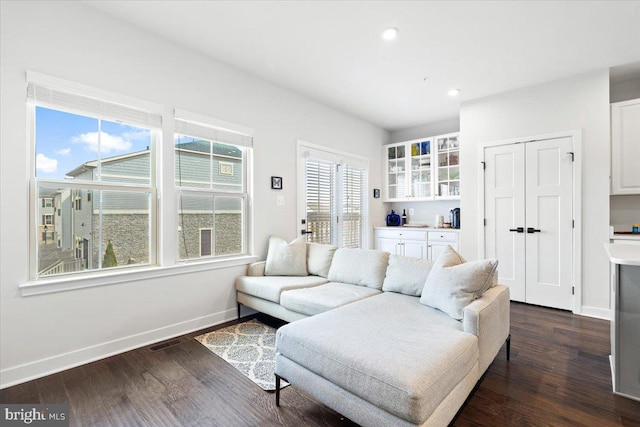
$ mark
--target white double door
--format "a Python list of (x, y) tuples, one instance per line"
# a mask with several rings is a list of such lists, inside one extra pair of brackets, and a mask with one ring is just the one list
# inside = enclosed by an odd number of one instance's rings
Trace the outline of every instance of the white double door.
[(485, 213), (484, 242), (485, 258), (498, 258), (499, 283), (509, 286), (512, 300), (561, 309), (572, 309), (573, 245), (573, 143), (571, 136), (551, 139), (485, 147), (484, 152), (485, 171), (484, 176), (484, 205)]

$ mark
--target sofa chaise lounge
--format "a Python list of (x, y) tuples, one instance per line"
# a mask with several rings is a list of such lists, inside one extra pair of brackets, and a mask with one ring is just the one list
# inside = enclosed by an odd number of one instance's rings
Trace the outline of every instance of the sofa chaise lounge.
[[(436, 262), (392, 255), (383, 251), (337, 248), (326, 245), (305, 244), (305, 258), (308, 275), (294, 276), (267, 275), (280, 272), (269, 263), (272, 250), (271, 241), (267, 261), (249, 265), (248, 275), (236, 279), (239, 313), (241, 304), (290, 322), (278, 330), (276, 348), (276, 404), (280, 403), (280, 380), (284, 379), (353, 421), (366, 426), (445, 426), (451, 421), (506, 341), (509, 355), (509, 287), (496, 284), (496, 260), (466, 262), (450, 247)], [(297, 256), (283, 256), (289, 269)], [(291, 249), (280, 241), (280, 248)]]

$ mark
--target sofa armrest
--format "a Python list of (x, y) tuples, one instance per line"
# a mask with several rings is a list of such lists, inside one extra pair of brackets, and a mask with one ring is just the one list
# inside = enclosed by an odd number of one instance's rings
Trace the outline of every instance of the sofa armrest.
[(508, 337), (510, 332), (510, 300), (509, 287), (502, 285), (498, 285), (491, 288), (480, 297), (464, 308), (463, 315), (463, 328), (465, 332), (472, 333), (478, 337), (479, 349), (479, 364), (480, 372), (483, 373), (491, 363)]
[(247, 268), (247, 276), (264, 276), (266, 261), (259, 261), (261, 262), (257, 262), (249, 264)]

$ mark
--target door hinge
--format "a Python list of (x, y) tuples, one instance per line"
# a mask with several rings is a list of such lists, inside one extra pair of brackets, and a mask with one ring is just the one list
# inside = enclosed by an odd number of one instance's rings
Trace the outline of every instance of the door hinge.
[(487, 218), (483, 219), (483, 225), (486, 226), (487, 224), (487, 219), (485, 219)]
[(482, 165), (482, 169), (485, 170), (486, 170), (486, 162), (482, 161), (480, 162)]
[(572, 228), (575, 228), (575, 220), (572, 220)]
[(572, 295), (575, 295), (575, 287), (572, 286)]
[(574, 162), (575, 160), (575, 156), (574, 152), (570, 152), (566, 153), (571, 155), (571, 161)]

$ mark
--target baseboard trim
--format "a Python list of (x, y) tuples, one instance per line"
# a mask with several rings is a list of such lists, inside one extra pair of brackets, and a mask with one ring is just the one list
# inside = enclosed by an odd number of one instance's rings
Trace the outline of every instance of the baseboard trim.
[(16, 366), (0, 370), (0, 390), (9, 387), (89, 363), (165, 340), (230, 321), (237, 318), (236, 307), (228, 310), (196, 318), (114, 340), (42, 359)]
[(597, 308), (597, 307), (582, 306), (579, 315), (596, 318), (606, 320), (611, 320), (611, 311), (608, 309)]

